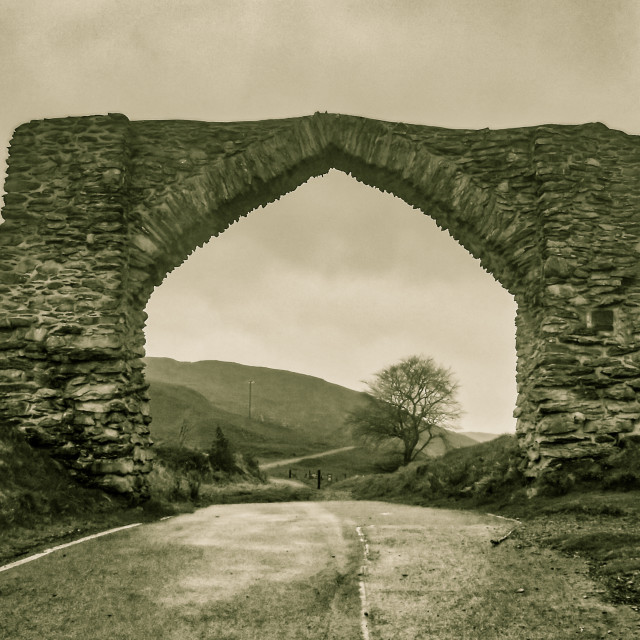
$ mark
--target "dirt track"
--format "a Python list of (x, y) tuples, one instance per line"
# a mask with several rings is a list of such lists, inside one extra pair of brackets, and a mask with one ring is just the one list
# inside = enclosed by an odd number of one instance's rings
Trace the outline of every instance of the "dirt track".
[(274, 468), (287, 465), (291, 465), (307, 459), (313, 459), (327, 456), (351, 450), (355, 448), (355, 446), (347, 446), (345, 447), (329, 450), (314, 454), (307, 455), (299, 457), (275, 461), (259, 465), (262, 470)]

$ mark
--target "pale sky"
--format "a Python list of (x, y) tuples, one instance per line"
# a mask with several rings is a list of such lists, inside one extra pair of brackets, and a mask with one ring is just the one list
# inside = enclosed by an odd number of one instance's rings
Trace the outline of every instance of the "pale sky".
[[(324, 111), (453, 128), (503, 128), (550, 123), (571, 124), (598, 121), (633, 134), (640, 134), (640, 3), (636, 0), (354, 0), (219, 1), (215, 0), (0, 0), (0, 173), (5, 171), (6, 150), (14, 127), (31, 119), (116, 112), (138, 119), (256, 120), (304, 115)], [(196, 253), (155, 291), (148, 306), (147, 354), (186, 360), (215, 359), (298, 371), (357, 389), (379, 369), (411, 354), (429, 355), (453, 370), (462, 387), (463, 429), (500, 432), (514, 430), (515, 310), (513, 299), (470, 256), (428, 218), (392, 196), (375, 191), (334, 170), (242, 220)]]

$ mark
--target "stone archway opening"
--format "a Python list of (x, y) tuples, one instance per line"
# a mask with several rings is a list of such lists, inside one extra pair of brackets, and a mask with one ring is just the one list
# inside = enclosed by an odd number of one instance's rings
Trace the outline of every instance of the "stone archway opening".
[(533, 474), (554, 460), (601, 454), (640, 430), (638, 321), (640, 222), (636, 214), (640, 195), (638, 138), (596, 124), (576, 126), (553, 125), (497, 131), (450, 130), (331, 114), (250, 123), (207, 123), (174, 121), (132, 122), (119, 114), (32, 122), (18, 128), (12, 140), (0, 242), (0, 379), (3, 395), (0, 420), (21, 430), (37, 445), (46, 446), (81, 477), (115, 491), (144, 495), (148, 458), (148, 406), (141, 360), (144, 350), (144, 306), (154, 288), (196, 248), (252, 210), (293, 190), (310, 178), (336, 168), (423, 211), (446, 229), (517, 301), (518, 433)]
[(411, 353), (423, 353), (452, 368), (461, 383), (460, 399), (465, 409), (461, 428), (476, 431), (513, 432), (515, 424), (512, 414), (515, 403), (515, 305), (512, 297), (461, 247), (427, 216), (391, 195), (364, 185), (333, 169), (325, 176), (315, 178), (261, 210), (257, 209), (192, 254), (186, 262), (171, 273), (153, 293), (146, 308), (146, 354), (180, 361), (219, 360), (292, 371), (315, 376), (356, 390), (381, 367)]

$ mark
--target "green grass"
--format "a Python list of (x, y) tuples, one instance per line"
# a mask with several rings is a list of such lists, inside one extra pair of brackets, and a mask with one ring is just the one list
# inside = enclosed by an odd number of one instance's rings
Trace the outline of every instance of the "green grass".
[(602, 458), (567, 461), (546, 468), (535, 482), (526, 477), (523, 457), (515, 436), (505, 435), (491, 441), (450, 451), (440, 458), (416, 461), (390, 474), (376, 474), (362, 478), (353, 478), (339, 484), (340, 488), (350, 490), (355, 498), (366, 499), (381, 498), (428, 505), (457, 504), (462, 507), (474, 507), (488, 505), (498, 508), (532, 503), (526, 496), (550, 497), (567, 495), (573, 491), (609, 490), (624, 491), (640, 489), (640, 444), (629, 441), (625, 446)]
[(186, 386), (151, 380), (150, 389), (151, 409), (153, 420), (151, 427), (152, 437), (156, 443), (177, 446), (179, 439), (179, 428), (183, 421), (187, 420), (188, 428), (185, 443), (188, 447), (206, 450), (216, 438), (216, 431), (219, 426), (236, 448), (251, 454), (263, 460), (270, 460), (296, 456), (336, 447), (336, 438), (332, 436), (325, 436), (321, 431), (312, 435), (293, 426), (286, 426), (270, 420), (249, 419), (246, 414), (240, 415), (222, 409), (211, 402), (200, 393)]
[(338, 484), (339, 488), (351, 491), (353, 496), (360, 499), (387, 499), (416, 504), (435, 505), (444, 502), (447, 506), (456, 501), (463, 506), (469, 507), (502, 501), (512, 501), (523, 497), (526, 483), (522, 468), (521, 452), (513, 436), (503, 436), (489, 442), (450, 451), (440, 458), (416, 461), (390, 474), (377, 474), (361, 478), (354, 478)]
[(162, 446), (156, 448), (156, 463), (149, 477), (151, 499), (141, 505), (133, 506), (124, 498), (83, 486), (76, 481), (63, 466), (52, 459), (45, 451), (32, 448), (17, 431), (5, 429), (0, 438), (0, 562), (4, 562), (40, 549), (114, 527), (135, 522), (149, 522), (164, 516), (187, 512), (209, 504), (241, 502), (277, 502), (313, 499), (313, 491), (263, 485), (262, 475), (242, 455), (236, 455), (237, 468), (231, 473), (213, 471), (202, 463), (207, 460), (201, 452)]
[(208, 504), (228, 504), (284, 502), (309, 501), (318, 499), (318, 493), (311, 488), (271, 485), (237, 484), (238, 485), (220, 486), (208, 485), (202, 488), (202, 502)]
[(592, 577), (605, 587), (610, 600), (630, 605), (640, 611), (640, 491), (610, 492), (576, 490), (568, 495), (557, 497), (538, 496), (527, 502), (503, 511), (523, 519), (524, 524), (515, 531), (514, 539), (524, 546), (545, 547), (557, 550), (569, 556), (577, 556), (587, 560)]
[(6, 560), (52, 543), (75, 538), (100, 530), (145, 519), (151, 519), (158, 516), (158, 505), (151, 501), (145, 509), (130, 509), (126, 500), (78, 484), (60, 464), (52, 460), (45, 451), (33, 449), (17, 431), (4, 428), (0, 437), (0, 525), (0, 560)]

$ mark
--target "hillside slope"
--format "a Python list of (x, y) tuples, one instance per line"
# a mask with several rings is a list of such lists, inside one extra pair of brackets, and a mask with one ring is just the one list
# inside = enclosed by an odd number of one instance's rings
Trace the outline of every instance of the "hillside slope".
[(313, 438), (320, 434), (331, 434), (330, 439), (342, 444), (344, 416), (361, 402), (361, 393), (327, 382), (319, 378), (280, 370), (216, 361), (180, 362), (167, 358), (145, 358), (146, 375), (151, 384), (160, 382), (184, 386), (196, 391), (218, 408), (229, 413), (249, 418), (249, 381), (253, 380), (251, 391), (252, 416), (254, 421), (277, 424), (303, 431)]
[[(345, 416), (362, 402), (363, 394), (314, 377), (291, 372), (216, 361), (180, 362), (167, 358), (145, 358), (153, 421), (151, 426), (152, 436), (157, 441), (177, 444), (180, 425), (186, 420), (190, 428), (186, 442), (188, 446), (208, 448), (219, 425), (238, 448), (263, 458), (293, 457), (340, 447), (351, 443), (350, 433), (344, 426)], [(437, 437), (427, 449), (428, 456), (438, 456), (450, 449), (473, 445), (476, 441), (461, 433), (447, 431), (444, 435), (447, 443)], [(253, 380), (252, 391), (252, 419), (248, 418), (249, 380)]]
[(325, 434), (319, 429), (313, 434), (291, 427), (255, 420), (226, 411), (210, 402), (200, 393), (186, 386), (150, 380), (150, 396), (152, 416), (151, 432), (153, 440), (159, 443), (177, 444), (179, 440), (179, 432), (181, 424), (186, 421), (188, 428), (184, 445), (207, 450), (215, 438), (217, 428), (220, 427), (237, 450), (265, 458), (271, 458), (292, 455), (302, 455), (338, 446), (348, 441), (348, 434)]

